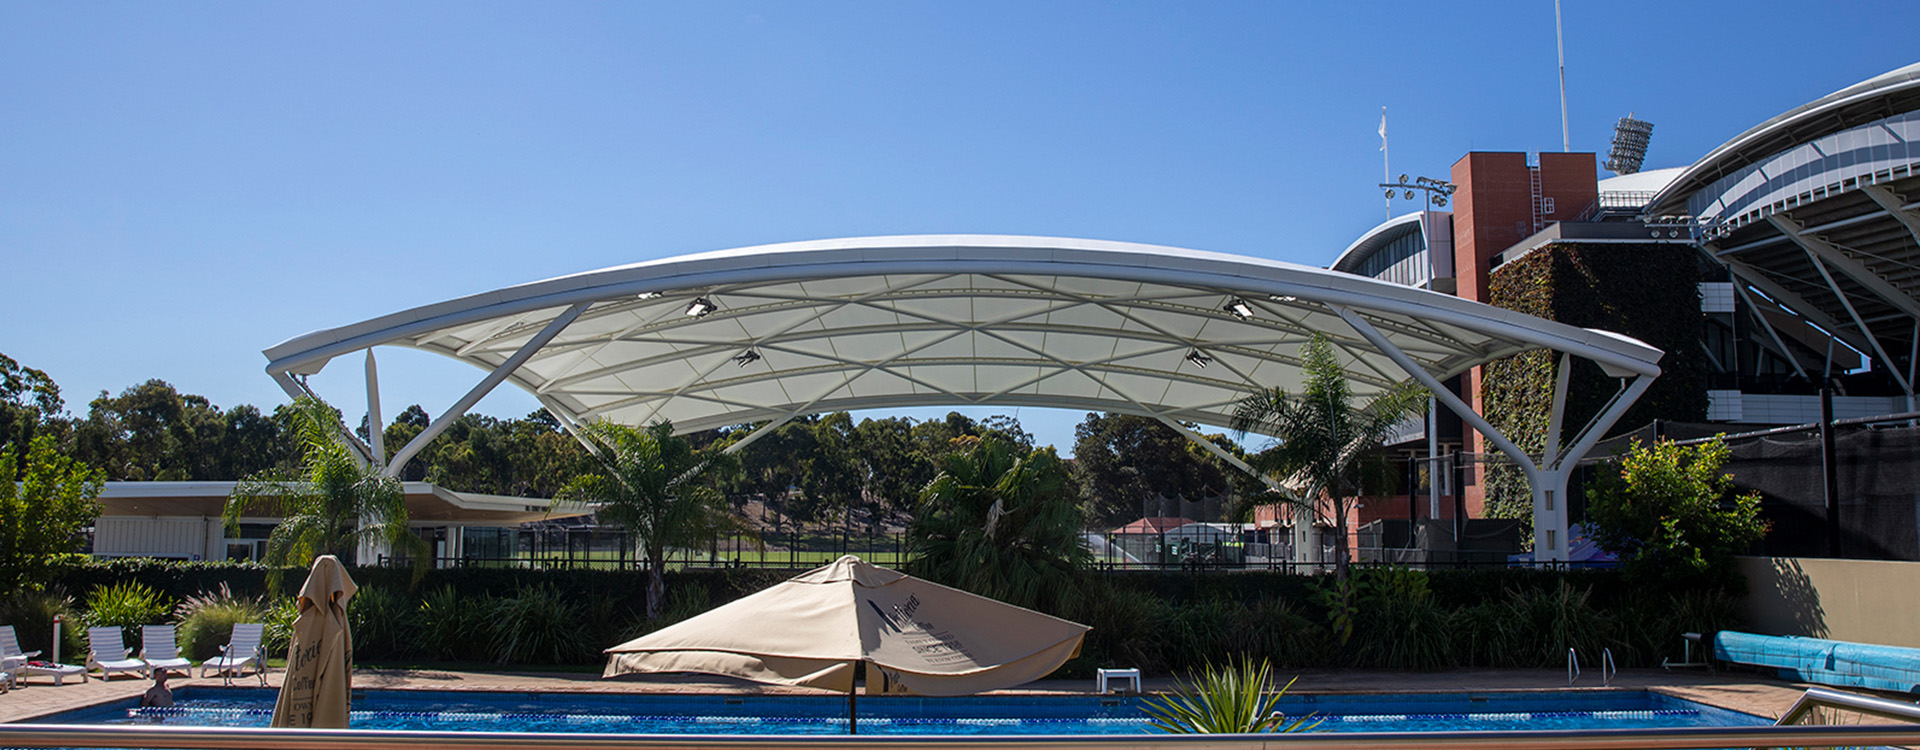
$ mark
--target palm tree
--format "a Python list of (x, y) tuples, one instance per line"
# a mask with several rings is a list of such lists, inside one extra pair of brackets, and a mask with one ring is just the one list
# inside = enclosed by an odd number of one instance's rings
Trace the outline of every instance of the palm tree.
[(1337, 543), (1336, 578), (1347, 581), (1349, 550), (1347, 518), (1359, 486), (1365, 457), (1393, 427), (1424, 406), (1427, 390), (1409, 381), (1385, 391), (1360, 408), (1351, 407), (1352, 395), (1347, 376), (1326, 336), (1316, 333), (1302, 348), (1303, 370), (1306, 376), (1303, 393), (1296, 397), (1277, 387), (1259, 392), (1240, 400), (1230, 425), (1241, 438), (1252, 431), (1276, 437), (1276, 443), (1249, 459), (1256, 469), (1281, 475), (1303, 490), (1299, 495), (1309, 503), (1324, 496), (1332, 506)]
[(967, 450), (942, 457), (942, 471), (922, 491), (917, 514), (909, 531), (910, 573), (1020, 606), (1056, 609), (1073, 601), (1079, 572), (1091, 558), (1081, 539), (1083, 517), (1066, 467), (1050, 447), (1026, 451), (1001, 438), (989, 436), (976, 442)]
[(239, 481), (229, 495), (223, 515), (228, 534), (237, 536), (242, 516), (263, 513), (277, 515), (282, 519), (269, 536), (265, 562), (271, 566), (310, 565), (316, 556), (330, 554), (349, 561), (362, 542), (383, 542), (393, 551), (406, 553), (413, 563), (416, 582), (431, 565), (425, 541), (410, 531), (401, 481), (364, 462), (345, 444), (345, 431), (338, 411), (315, 397), (301, 397), (292, 405), (301, 456), (298, 470), (268, 469)]
[(666, 554), (670, 548), (700, 545), (736, 525), (721, 492), (702, 480), (734, 467), (731, 457), (716, 450), (695, 450), (687, 440), (674, 435), (671, 423), (663, 421), (641, 428), (604, 421), (587, 424), (581, 430), (601, 465), (601, 471), (576, 477), (561, 490), (558, 497), (562, 502), (596, 506), (598, 520), (625, 529), (628, 542), (643, 551), (648, 567), (647, 618), (658, 619), (664, 599)]

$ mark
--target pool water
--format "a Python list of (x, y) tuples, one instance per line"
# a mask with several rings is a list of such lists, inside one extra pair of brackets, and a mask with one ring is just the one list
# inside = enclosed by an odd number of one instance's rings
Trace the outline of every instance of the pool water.
[[(559, 694), (370, 690), (355, 692), (351, 727), (407, 730), (667, 734), (846, 734), (846, 699), (826, 696), (682, 696), (615, 694)], [(1645, 691), (1585, 691), (1283, 696), (1280, 709), (1289, 716), (1315, 714), (1322, 732), (1474, 731), (1765, 725), (1769, 720)], [(1133, 734), (1151, 732), (1140, 698), (1050, 697), (871, 697), (858, 700), (859, 734), (1021, 735)], [(177, 725), (263, 727), (269, 724), (276, 692), (266, 689), (189, 687), (176, 691), (176, 707), (141, 709), (131, 700), (46, 717), (36, 723)]]

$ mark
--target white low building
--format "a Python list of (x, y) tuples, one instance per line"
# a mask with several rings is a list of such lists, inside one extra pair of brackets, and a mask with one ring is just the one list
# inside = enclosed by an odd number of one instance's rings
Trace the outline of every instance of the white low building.
[[(202, 481), (198, 482), (107, 482), (99, 499), (103, 510), (94, 527), (92, 553), (96, 558), (143, 557), (194, 560), (256, 560), (263, 557), (268, 536), (281, 519), (270, 516), (243, 516), (237, 536), (228, 535), (222, 514), (236, 481)], [(431, 543), (434, 557), (443, 564), (470, 557), (505, 557), (516, 551), (512, 532), (523, 523), (585, 515), (585, 509), (553, 509), (551, 500), (452, 491), (426, 482), (404, 482), (403, 487), (411, 528)]]

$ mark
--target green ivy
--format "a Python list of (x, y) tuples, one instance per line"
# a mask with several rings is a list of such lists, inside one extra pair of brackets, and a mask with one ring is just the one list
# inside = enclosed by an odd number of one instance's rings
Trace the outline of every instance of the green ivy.
[[(1700, 345), (1705, 323), (1699, 301), (1700, 261), (1694, 249), (1676, 245), (1560, 244), (1546, 247), (1495, 269), (1489, 280), (1489, 303), (1568, 325), (1611, 331), (1631, 336), (1666, 352), (1660, 377), (1614, 426), (1614, 432), (1625, 432), (1655, 420), (1702, 421), (1706, 411), (1706, 365)], [(1558, 365), (1553, 353), (1537, 349), (1487, 364), (1482, 381), (1483, 409), (1488, 422), (1526, 451), (1538, 454), (1544, 447)], [(1620, 385), (1593, 363), (1575, 358), (1560, 444), (1564, 447), (1612, 398)], [(1493, 465), (1484, 473), (1488, 517), (1530, 519), (1533, 500), (1524, 476), (1517, 467)]]

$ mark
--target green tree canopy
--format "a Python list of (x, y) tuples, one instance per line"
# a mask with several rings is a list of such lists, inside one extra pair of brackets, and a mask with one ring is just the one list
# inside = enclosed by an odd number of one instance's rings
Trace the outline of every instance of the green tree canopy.
[(674, 434), (671, 424), (663, 421), (641, 428), (601, 421), (590, 424), (581, 429), (593, 446), (600, 470), (574, 478), (558, 495), (566, 503), (596, 508), (599, 521), (625, 529), (628, 543), (636, 545), (648, 561), (647, 617), (657, 620), (664, 600), (666, 554), (671, 548), (699, 546), (737, 524), (712, 480), (735, 469), (731, 457), (713, 448), (696, 450), (688, 440)]
[(1151, 498), (1168, 497), (1194, 500), (1231, 493), (1237, 488), (1227, 472), (1231, 470), (1180, 433), (1153, 418), (1114, 413), (1090, 414), (1076, 428), (1073, 470), (1089, 517), (1104, 527), (1121, 525), (1142, 515), (1143, 502)]
[(1620, 556), (1625, 574), (1638, 580), (1684, 586), (1737, 586), (1740, 581), (1732, 559), (1763, 537), (1769, 525), (1759, 517), (1760, 493), (1732, 494), (1733, 478), (1721, 470), (1731, 451), (1717, 438), (1688, 448), (1663, 439), (1648, 447), (1635, 441), (1621, 461), (1618, 473), (1604, 472), (1588, 490), (1587, 516), (1595, 542)]
[(104, 487), (101, 472), (58, 452), (52, 435), (41, 434), (25, 444), (0, 445), (0, 581), (10, 590), (36, 580), (51, 557), (75, 552), (79, 547), (79, 533), (97, 518), (101, 509), (96, 499)]
[(922, 492), (918, 511), (909, 531), (910, 572), (955, 587), (1022, 606), (1057, 611), (1076, 600), (1078, 577), (1091, 558), (1080, 537), (1084, 524), (1068, 469), (1051, 447), (1027, 450), (992, 434), (975, 442), (968, 451), (943, 456), (942, 471)]

